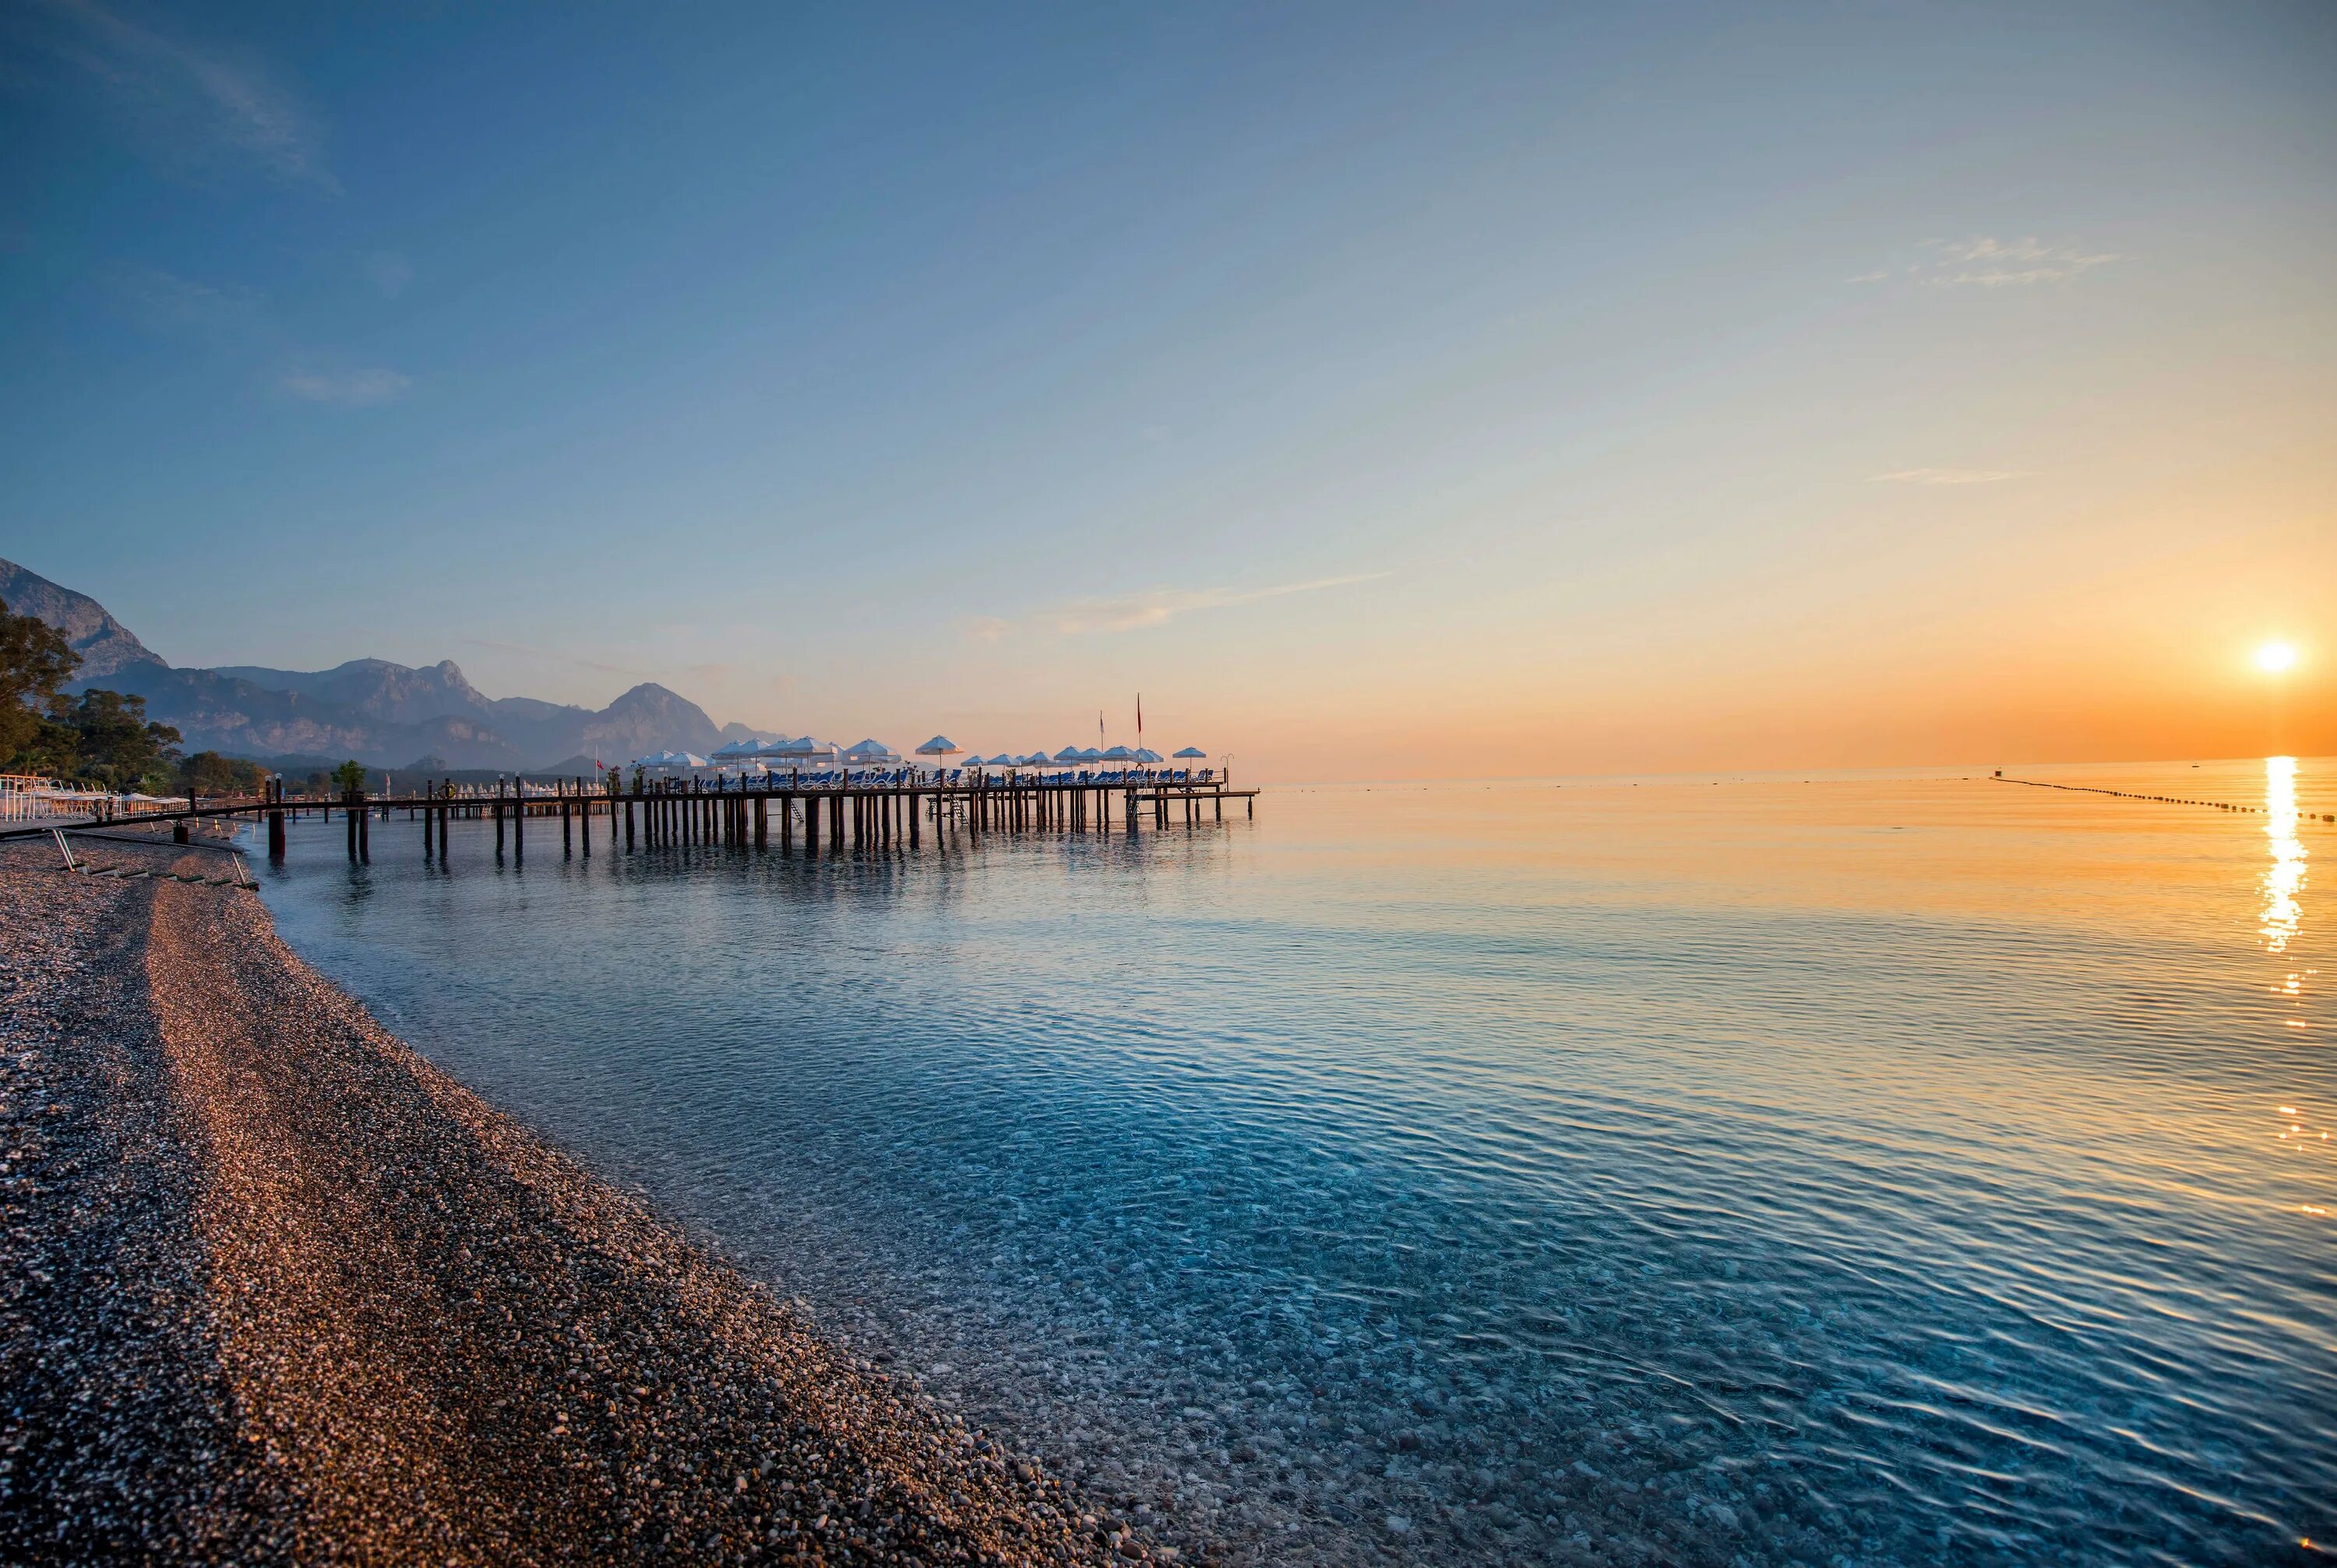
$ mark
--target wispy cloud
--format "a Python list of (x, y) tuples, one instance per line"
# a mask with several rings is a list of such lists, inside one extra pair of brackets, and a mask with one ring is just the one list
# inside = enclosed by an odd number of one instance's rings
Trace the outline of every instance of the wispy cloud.
[(1898, 266), (1879, 268), (1851, 276), (1843, 280), (1852, 285), (1874, 285), (1897, 280), (1930, 287), (1972, 287), (1994, 289), (2065, 282), (2126, 258), (2117, 252), (2092, 250), (2072, 242), (2045, 240), (2033, 237), (2011, 240), (1981, 237), (1955, 241), (1933, 240), (1923, 243), (1915, 258)]
[(2011, 240), (1981, 238), (1955, 242), (1933, 242), (1938, 258), (1924, 281), (1948, 286), (2014, 287), (2069, 280), (2122, 258), (2116, 252), (2088, 250), (2074, 244), (2045, 242), (2032, 237)]
[(292, 370), (286, 373), (279, 379), (281, 388), (294, 397), (310, 402), (353, 407), (375, 406), (396, 399), (412, 385), (410, 377), (380, 367), (342, 371)]
[(1990, 484), (2019, 477), (2015, 471), (1964, 469), (1936, 467), (1920, 467), (1875, 475), (1872, 478), (1878, 483), (1898, 483), (1928, 485), (1959, 485)]
[(188, 342), (301, 401), (346, 407), (378, 406), (401, 397), (414, 385), (411, 377), (383, 367), (349, 367), (338, 356), (295, 342), (274, 320), (265, 296), (249, 289), (206, 284), (151, 268), (123, 268), (112, 273), (114, 289), (127, 313), (149, 330)]
[(538, 645), (474, 637), (462, 640), (464, 645), (495, 650), (521, 655), (534, 661), (559, 665), (570, 665), (622, 676), (638, 681), (650, 679), (649, 672), (640, 668), (606, 662), (561, 650)]
[(996, 642), (1019, 627), (1065, 636), (1137, 630), (1162, 625), (1181, 615), (1196, 612), (1227, 608), (1381, 580), (1392, 574), (1385, 571), (1326, 577), (1257, 589), (1217, 588), (1199, 590), (1158, 589), (1120, 595), (1075, 601), (1037, 612), (1021, 622), (982, 616), (967, 623), (968, 634), (979, 641)]
[(117, 289), (132, 311), (148, 328), (171, 335), (189, 337), (220, 346), (246, 340), (261, 327), (262, 298), (257, 291), (230, 287), (218, 287), (191, 280), (157, 269), (124, 268), (112, 274)]
[(228, 160), (247, 163), (282, 181), (337, 192), (340, 188), (325, 162), (321, 131), (294, 95), (277, 83), (260, 63), (172, 36), (125, 19), (91, 0), (46, 0), (44, 12), (63, 24), (50, 48), (54, 54), (81, 67), (100, 82), (162, 162), (178, 164)]
[(385, 298), (394, 299), (400, 295), (412, 280), (415, 271), (412, 262), (403, 256), (382, 250), (367, 257), (364, 264), (366, 276)]

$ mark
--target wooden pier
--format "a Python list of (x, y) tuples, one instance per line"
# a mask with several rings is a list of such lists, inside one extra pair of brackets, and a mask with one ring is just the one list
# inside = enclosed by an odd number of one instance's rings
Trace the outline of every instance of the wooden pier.
[[(350, 861), (368, 863), (375, 821), (419, 820), (424, 857), (445, 862), (453, 821), (492, 820), (496, 855), (523, 863), (531, 824), (548, 836), (556, 818), (562, 856), (592, 855), (597, 822), (607, 853), (699, 846), (787, 854), (920, 848), (925, 839), (1002, 834), (1128, 834), (1223, 822), (1229, 801), (1253, 818), (1257, 789), (1235, 789), (1227, 779), (1186, 784), (1159, 778), (1080, 778), (1049, 781), (1010, 775), (980, 775), (958, 782), (896, 781), (816, 785), (792, 779), (681, 781), (626, 790), (591, 787), (582, 779), (549, 789), (428, 784), (416, 795), (324, 799), (289, 796), (275, 782), (265, 794), (142, 813), (132, 821), (171, 824), (176, 842), (186, 842), (191, 823), (247, 818), (265, 822), (269, 858), (286, 854), (287, 821), (305, 813), (342, 816)], [(52, 831), (44, 827), (0, 832), (0, 839)]]

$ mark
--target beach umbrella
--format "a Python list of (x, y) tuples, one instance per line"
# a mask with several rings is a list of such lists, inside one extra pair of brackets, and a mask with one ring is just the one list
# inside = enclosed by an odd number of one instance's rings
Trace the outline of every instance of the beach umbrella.
[(1105, 761), (1132, 761), (1136, 760), (1135, 752), (1124, 745), (1115, 745), (1099, 755), (1099, 760)]
[(730, 760), (752, 757), (762, 743), (754, 738), (748, 737), (733, 740), (715, 750), (710, 755), (716, 760)]
[(1081, 761), (1087, 763), (1099, 763), (1105, 760), (1105, 754), (1098, 748), (1090, 747), (1081, 749), (1079, 755)]
[(1139, 748), (1134, 754), (1137, 761), (1148, 765), (1159, 764), (1164, 760), (1161, 755), (1149, 748)]
[(873, 739), (865, 739), (845, 750), (843, 756), (847, 761), (855, 765), (875, 766), (893, 763), (900, 760), (899, 755), (887, 746)]
[(1085, 760), (1085, 754), (1076, 746), (1064, 748), (1056, 753), (1052, 760), (1060, 763), (1078, 764)]
[(1208, 754), (1199, 748), (1189, 746), (1172, 754), (1176, 760), (1206, 760)]
[(937, 735), (915, 749), (917, 754), (937, 758), (959, 754), (962, 749), (947, 737)]
[(692, 753), (683, 752), (679, 754), (673, 765), (679, 767), (685, 767), (694, 769), (712, 766), (708, 759)]
[(791, 739), (782, 736), (770, 740), (759, 743), (751, 754), (759, 759), (787, 756), (787, 747), (792, 743)]

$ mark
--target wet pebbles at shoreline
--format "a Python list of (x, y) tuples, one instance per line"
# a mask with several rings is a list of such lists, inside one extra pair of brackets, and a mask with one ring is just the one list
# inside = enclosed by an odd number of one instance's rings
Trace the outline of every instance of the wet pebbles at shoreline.
[[(1175, 1557), (1092, 1511), (1040, 1468), (831, 1346), (802, 1318), (431, 1067), (282, 947), (257, 900), (223, 887), (69, 876), (28, 846), (0, 850), (0, 1191), (8, 1242), (0, 1322), (0, 1559), (537, 1562), (622, 1560), (1039, 1563)], [(112, 856), (172, 864), (171, 849), (108, 846)]]

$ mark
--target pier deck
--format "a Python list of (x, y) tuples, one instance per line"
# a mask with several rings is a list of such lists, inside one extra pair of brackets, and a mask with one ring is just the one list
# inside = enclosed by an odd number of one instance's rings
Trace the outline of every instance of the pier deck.
[(494, 822), (497, 852), (523, 858), (530, 824), (558, 820), (562, 853), (592, 853), (595, 822), (603, 825), (609, 851), (700, 844), (790, 852), (799, 842), (807, 854), (856, 848), (917, 847), (925, 835), (1059, 832), (1103, 834), (1223, 821), (1228, 801), (1254, 818), (1257, 789), (1234, 789), (1229, 782), (1177, 783), (1160, 779), (1047, 781), (988, 776), (962, 782), (859, 783), (825, 786), (798, 781), (724, 781), (621, 790), (589, 788), (582, 779), (545, 791), (435, 784), (407, 795), (323, 799), (287, 795), (279, 783), (263, 796), (213, 800), (118, 818), (50, 821), (0, 831), (0, 840), (87, 827), (169, 823), (183, 843), (194, 823), (250, 818), (267, 823), (270, 857), (284, 853), (286, 822), (306, 812), (343, 815), (351, 859), (369, 860), (372, 822), (404, 818), (421, 824), (424, 854), (445, 858), (448, 828), (456, 818)]

